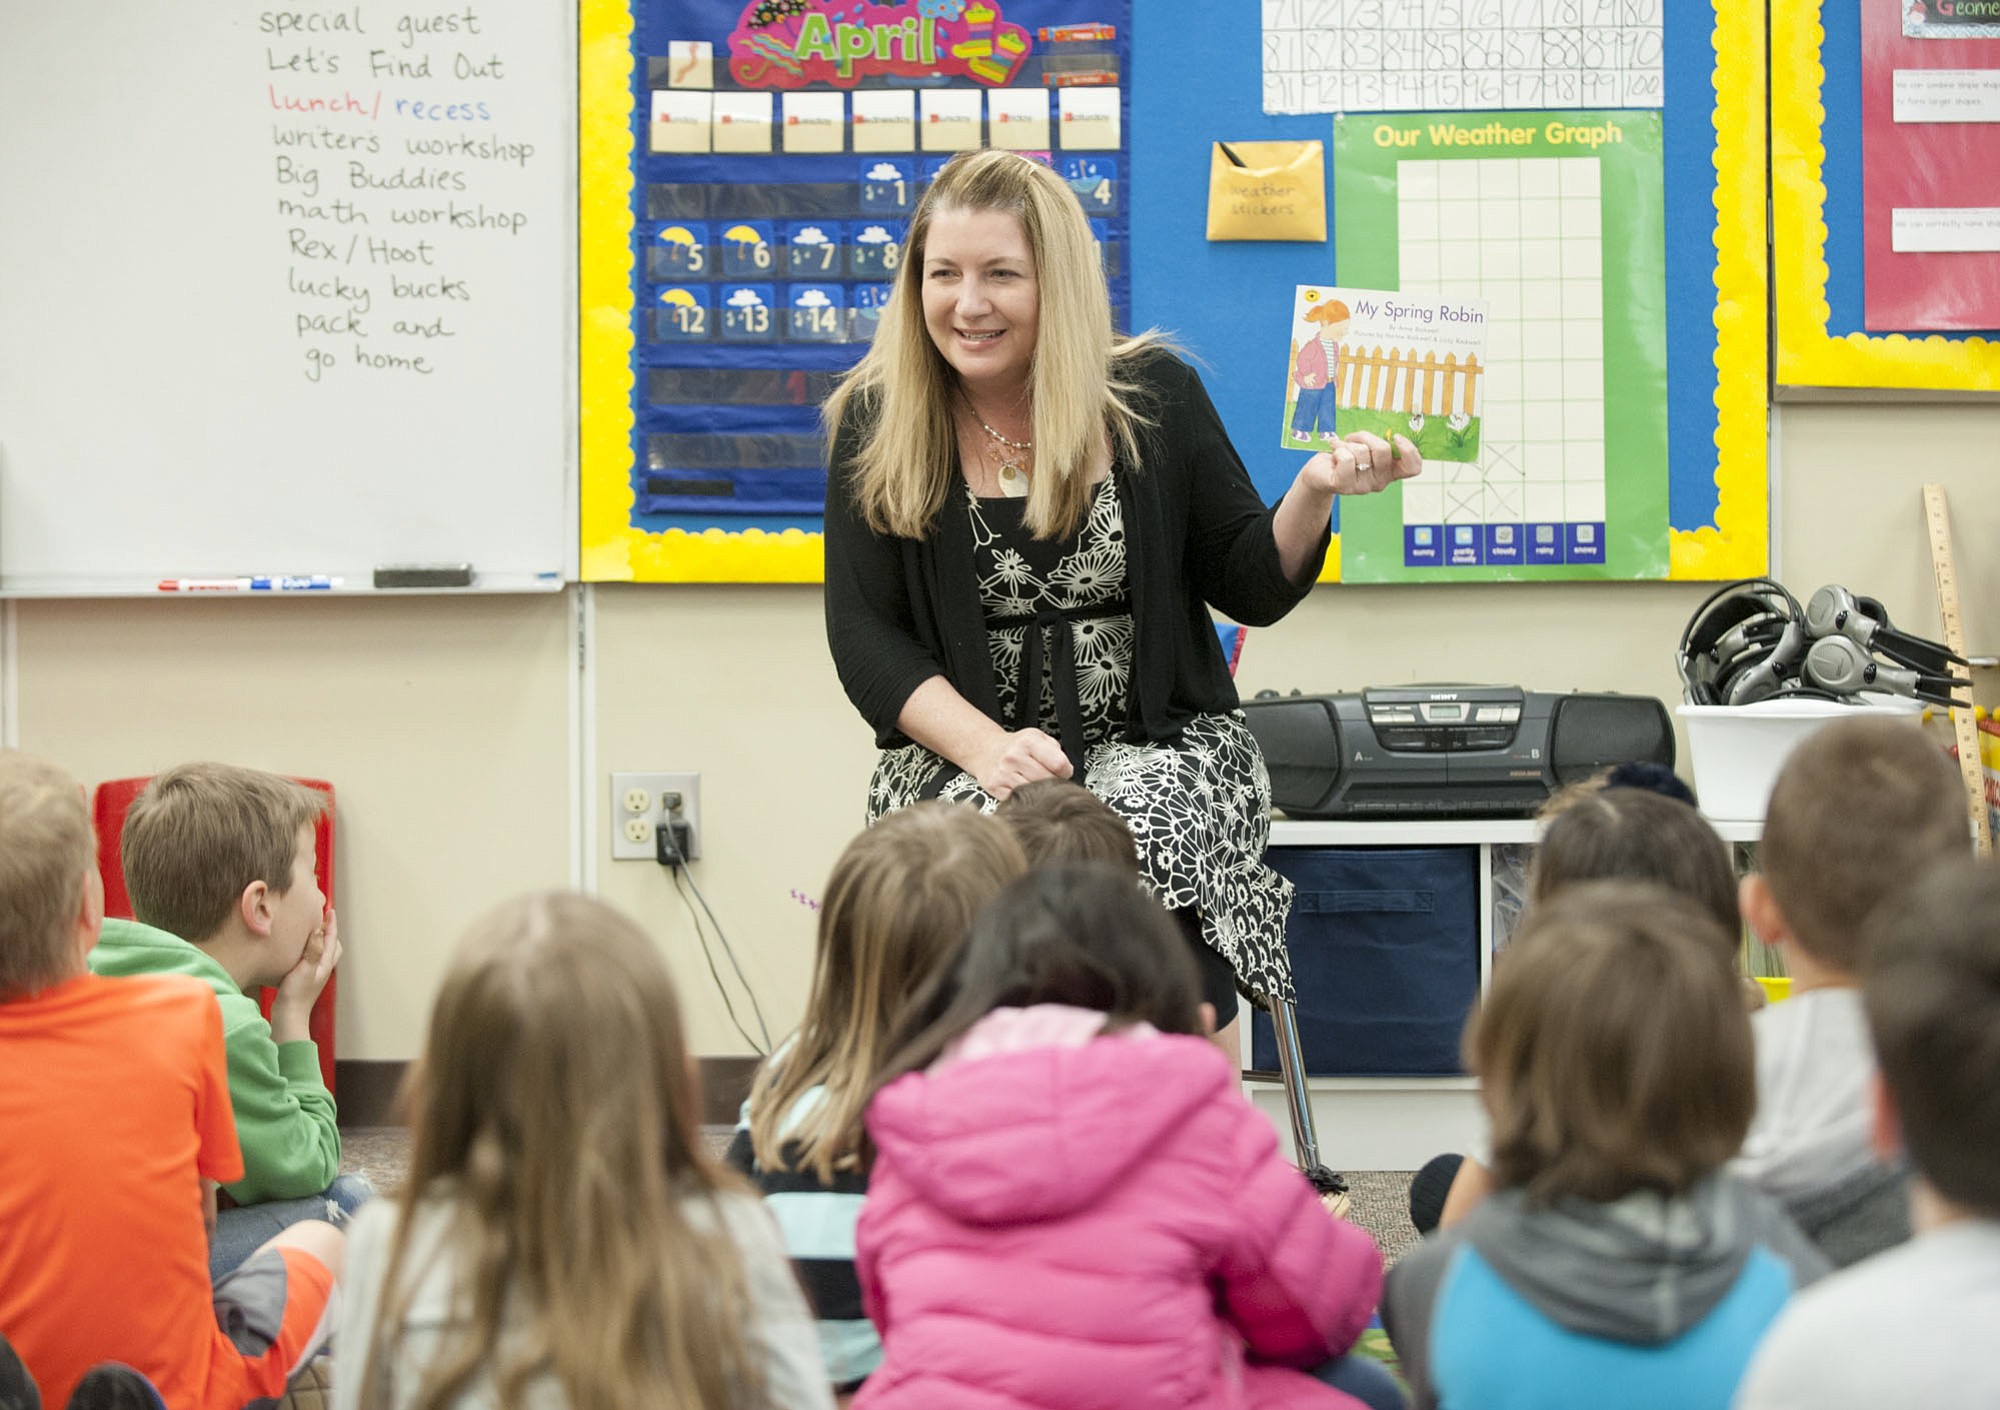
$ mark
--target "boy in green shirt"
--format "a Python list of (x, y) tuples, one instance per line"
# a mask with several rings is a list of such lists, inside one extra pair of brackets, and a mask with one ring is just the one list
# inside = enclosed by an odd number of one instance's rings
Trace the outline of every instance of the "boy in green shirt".
[[(244, 1163), (243, 1177), (222, 1187), (234, 1207), (221, 1210), (211, 1250), (211, 1277), (229, 1272), (277, 1230), (308, 1217), (339, 1225), (372, 1191), (360, 1177), (339, 1175), (340, 1144), (335, 1103), (324, 1084), (308, 1020), (342, 953), (335, 918), (316, 880), (316, 825), (327, 805), (323, 795), (270, 773), (220, 764), (196, 762), (156, 776), (128, 811), (121, 836), (122, 865), (136, 920), (108, 920), (88, 963), (103, 976), (183, 974), (212, 986), (222, 1009), (230, 1096)], [(268, 985), (278, 990), (268, 1023), (261, 1013), (257, 993)]]

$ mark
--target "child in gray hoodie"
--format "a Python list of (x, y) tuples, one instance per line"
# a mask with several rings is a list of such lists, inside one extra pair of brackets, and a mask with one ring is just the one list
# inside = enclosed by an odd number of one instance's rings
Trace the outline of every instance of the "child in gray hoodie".
[(1772, 1202), (1722, 1171), (1749, 1124), (1755, 1095), (1751, 1035), (1737, 984), (1711, 957), (1723, 943), (1715, 921), (1689, 902), (1653, 885), (1612, 881), (1579, 885), (1538, 906), (1523, 923), (1465, 1040), (1492, 1121), (1495, 1192), (1465, 1221), (1428, 1240), (1392, 1270), (1382, 1314), (1419, 1408), (1442, 1404), (1570, 1410), (1616, 1402), (1626, 1410), (1726, 1410), (1759, 1338), (1796, 1289), (1824, 1272), (1827, 1264)]

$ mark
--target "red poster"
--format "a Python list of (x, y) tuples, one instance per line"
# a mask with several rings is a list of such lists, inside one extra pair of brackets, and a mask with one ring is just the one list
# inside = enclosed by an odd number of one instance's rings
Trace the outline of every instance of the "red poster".
[(1960, 331), (2000, 329), (2000, 38), (1905, 38), (1905, 19), (1912, 0), (1862, 0), (1862, 123), (1865, 326), (1869, 331)]

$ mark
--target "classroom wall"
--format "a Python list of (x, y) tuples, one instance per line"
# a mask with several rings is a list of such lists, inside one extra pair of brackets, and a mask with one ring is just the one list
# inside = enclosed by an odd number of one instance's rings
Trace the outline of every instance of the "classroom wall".
[[(564, 884), (571, 874), (571, 598), (565, 597), (26, 602), (16, 604), (15, 725), (21, 746), (59, 761), (87, 782), (152, 771), (187, 757), (215, 757), (333, 780), (339, 791), (337, 900), (349, 953), (341, 971), (338, 1038), (342, 1058), (406, 1059), (418, 1050), (424, 1014), (451, 945), (478, 908), (525, 887)], [(701, 770), (704, 856), (692, 871), (758, 991), (774, 1036), (797, 1020), (810, 974), (813, 914), (789, 893), (814, 895), (859, 818), (872, 753), (866, 729), (842, 697), (825, 654), (817, 587), (597, 587), (589, 605), (591, 662), (577, 753), (591, 773), (590, 808), (606, 817), (611, 769)], [(1324, 690), (1439, 679), (1646, 692), (1674, 702), (1673, 645), (1704, 584), (1325, 586), (1281, 624), (1249, 637), (1238, 682), (1245, 688)], [(1903, 406), (1857, 403), (1780, 408), (1776, 478), (1778, 575), (1801, 595), (1830, 580), (1884, 600), (1898, 624), (1928, 635), (1939, 629), (1919, 487), (1938, 479), (1950, 492), (1969, 645), (2000, 653), (2000, 563), (1983, 550), (2000, 520), (2000, 405)], [(710, 1055), (748, 1052), (716, 998), (684, 903), (654, 866), (610, 862), (598, 823), (597, 889), (637, 915), (665, 945), (691, 1012), (694, 1046)], [(1980, 702), (2000, 705), (2000, 672), (1981, 673)]]

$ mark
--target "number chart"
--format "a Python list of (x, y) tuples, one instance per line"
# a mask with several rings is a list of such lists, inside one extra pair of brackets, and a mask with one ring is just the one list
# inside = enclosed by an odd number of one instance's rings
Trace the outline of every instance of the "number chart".
[[(921, 0), (889, 5), (833, 0), (630, 0), (629, 308), (630, 372), (624, 406), (602, 407), (630, 428), (624, 447), (584, 445), (584, 578), (666, 581), (818, 579), (817, 539), (826, 488), (817, 408), (836, 378), (867, 350), (903, 264), (906, 226), (926, 185), (957, 152), (995, 146), (1048, 162), (1077, 194), (1099, 243), (1120, 327), (1128, 323), (1127, 233), (1129, 0), (1083, 10), (1070, 0)], [(607, 396), (586, 372), (585, 426)]]
[(1264, 109), (1268, 113), (1626, 108), (1657, 108), (1663, 104), (1663, 0), (1273, 0), (1262, 0)]

